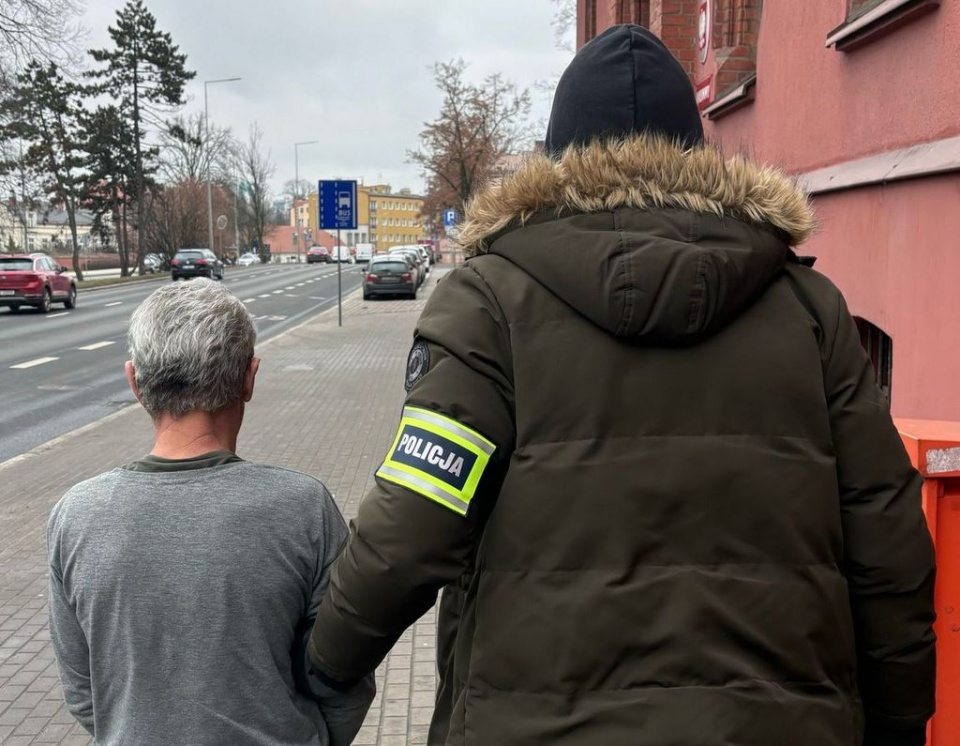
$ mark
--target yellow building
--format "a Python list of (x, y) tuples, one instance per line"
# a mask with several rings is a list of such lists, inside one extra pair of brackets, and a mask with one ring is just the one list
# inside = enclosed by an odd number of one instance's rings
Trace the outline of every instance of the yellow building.
[(376, 251), (383, 252), (396, 245), (414, 244), (426, 237), (420, 214), (423, 206), (424, 198), (414, 194), (408, 189), (402, 189), (395, 194), (388, 185), (359, 186), (359, 194), (367, 196), (367, 205), (363, 204), (363, 196), (361, 196), (360, 216), (364, 218), (364, 211), (366, 207), (369, 230), (369, 242), (373, 244)]

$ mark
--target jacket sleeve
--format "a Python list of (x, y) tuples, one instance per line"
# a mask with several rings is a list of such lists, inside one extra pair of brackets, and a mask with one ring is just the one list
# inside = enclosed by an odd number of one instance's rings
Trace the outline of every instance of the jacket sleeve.
[(848, 583), (858, 655), (858, 682), (866, 717), (866, 746), (923, 744), (926, 721), (933, 715), (935, 682), (934, 589), (935, 568), (933, 547), (920, 504), (921, 477), (911, 465), (887, 407), (875, 383), (873, 368), (861, 345), (855, 325), (838, 290), (834, 289), (833, 329), (825, 328), (825, 385), (839, 481), (844, 549), (844, 573)]
[(377, 474), (377, 483), (361, 504), (344, 551), (333, 566), (329, 591), (320, 607), (309, 645), (310, 658), (322, 675), (339, 682), (353, 682), (376, 668), (405, 629), (434, 605), (439, 589), (459, 577), (469, 565), (485, 519), (495, 500), (514, 441), (512, 374), (508, 328), (495, 296), (476, 270), (468, 265), (448, 273), (437, 285), (420, 319), (405, 376), (408, 391), (397, 436)]

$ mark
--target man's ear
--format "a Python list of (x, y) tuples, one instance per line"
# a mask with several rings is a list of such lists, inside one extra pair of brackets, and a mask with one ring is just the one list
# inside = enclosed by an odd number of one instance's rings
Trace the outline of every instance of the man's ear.
[(260, 360), (258, 357), (253, 357), (248, 365), (244, 375), (243, 388), (243, 402), (249, 402), (252, 398), (256, 375), (258, 371)]
[(130, 389), (138, 401), (142, 404), (142, 399), (140, 391), (136, 381), (136, 376), (132, 361), (127, 360), (125, 363), (124, 367), (127, 380)]

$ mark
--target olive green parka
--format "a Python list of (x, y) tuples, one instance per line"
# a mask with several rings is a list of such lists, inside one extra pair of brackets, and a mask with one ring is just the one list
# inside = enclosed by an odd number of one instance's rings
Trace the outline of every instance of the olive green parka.
[[(862, 743), (913, 743), (934, 708), (933, 551), (919, 503), (920, 477), (910, 465), (840, 292), (790, 251), (813, 231), (813, 218), (804, 194), (783, 174), (704, 147), (685, 152), (663, 141), (643, 136), (568, 150), (558, 161), (539, 156), (472, 202), (460, 239), (471, 258), (439, 282), (418, 323), (402, 429), (355, 521), (312, 635), (310, 655), (326, 676), (350, 682), (377, 666), (403, 631), (433, 605), (444, 585), (438, 657), (442, 680), (430, 743), (451, 745), (656, 746), (858, 746)], [(480, 481), (449, 499), (430, 464), (451, 467), (457, 431), (493, 453), (468, 467)], [(412, 438), (409, 418), (426, 416), (439, 423), (436, 437)]]

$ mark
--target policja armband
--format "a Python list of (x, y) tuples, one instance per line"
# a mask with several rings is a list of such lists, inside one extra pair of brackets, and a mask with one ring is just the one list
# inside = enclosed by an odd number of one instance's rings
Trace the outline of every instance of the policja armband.
[(496, 446), (477, 432), (446, 416), (425, 409), (404, 407), (397, 435), (386, 459), (376, 473), (377, 477), (411, 490), (463, 516), (467, 514), (472, 499)]

